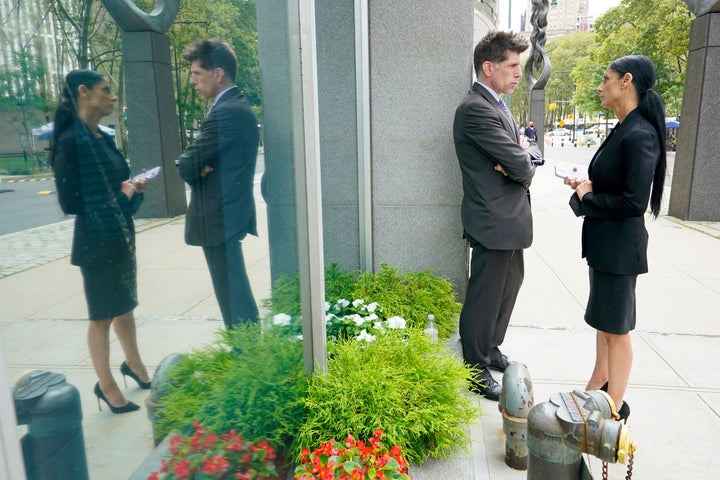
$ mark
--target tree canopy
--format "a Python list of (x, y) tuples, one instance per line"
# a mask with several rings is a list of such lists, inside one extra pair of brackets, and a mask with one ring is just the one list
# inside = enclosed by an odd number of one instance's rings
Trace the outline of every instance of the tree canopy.
[[(596, 20), (593, 33), (577, 33), (547, 42), (546, 48), (552, 64), (552, 73), (545, 90), (546, 106), (546, 124), (551, 124), (565, 117), (577, 107), (579, 112), (594, 114), (602, 111), (596, 89), (600, 82), (604, 71), (613, 60), (629, 54), (639, 54), (647, 56), (654, 61), (658, 77), (656, 89), (663, 98), (669, 116), (678, 115), (682, 101), (689, 42), (690, 21), (694, 18), (685, 2), (677, 0), (623, 0), (619, 6), (610, 9)], [(523, 89), (517, 88), (514, 100), (518, 106), (526, 103), (527, 85), (522, 81)]]

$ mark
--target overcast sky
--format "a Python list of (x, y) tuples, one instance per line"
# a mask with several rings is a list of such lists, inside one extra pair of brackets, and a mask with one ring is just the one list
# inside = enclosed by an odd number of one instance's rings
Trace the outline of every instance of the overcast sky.
[[(501, 0), (499, 7), (499, 28), (504, 29), (508, 29), (508, 7), (512, 5), (513, 14), (511, 19), (513, 30), (518, 30), (520, 26), (520, 17), (526, 6), (526, 0)], [(620, 4), (622, 0), (589, 0), (589, 14), (597, 18), (608, 9)]]

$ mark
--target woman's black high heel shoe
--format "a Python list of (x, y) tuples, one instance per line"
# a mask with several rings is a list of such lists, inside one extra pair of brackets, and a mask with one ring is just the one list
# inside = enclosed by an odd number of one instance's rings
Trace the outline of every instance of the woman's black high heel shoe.
[(123, 379), (126, 389), (127, 387), (126, 378), (124, 377), (128, 376), (137, 382), (138, 386), (142, 389), (146, 390), (151, 388), (151, 382), (145, 382), (140, 379), (130, 368), (125, 361), (123, 361), (120, 368), (121, 374), (123, 375)]
[(138, 405), (130, 401), (127, 402), (124, 406), (120, 407), (115, 407), (109, 402), (100, 388), (98, 381), (94, 388), (94, 393), (98, 400), (98, 407), (101, 412), (100, 400), (103, 400), (114, 414), (119, 414), (131, 412), (139, 410), (140, 408)]
[[(623, 401), (623, 403), (617, 413), (618, 417), (616, 420), (621, 421), (626, 424), (628, 418), (630, 414), (630, 408), (627, 402)], [(608, 387), (608, 381), (599, 389), (607, 393)]]

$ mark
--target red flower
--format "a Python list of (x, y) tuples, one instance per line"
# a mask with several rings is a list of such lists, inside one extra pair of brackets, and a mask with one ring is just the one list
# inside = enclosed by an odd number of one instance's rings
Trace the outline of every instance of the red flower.
[(275, 457), (274, 451), (267, 441), (262, 441), (257, 444), (248, 444), (234, 430), (218, 435), (204, 430), (202, 424), (196, 422), (193, 426), (193, 433), (187, 436), (174, 435), (169, 442), (168, 457), (162, 460), (160, 469), (150, 475), (149, 480), (184, 479), (192, 479), (199, 475), (207, 479), (235, 478), (241, 480), (259, 480), (278, 475), (272, 462)]
[(352, 435), (346, 436), (344, 448), (335, 448), (334, 438), (322, 444), (312, 453), (307, 449), (303, 449), (301, 456), (301, 464), (295, 469), (295, 480), (357, 480), (371, 479), (384, 480), (391, 478), (395, 480), (408, 479), (406, 462), (402, 455), (402, 449), (398, 446), (394, 446), (387, 452), (381, 443), (382, 429), (377, 429), (373, 436), (368, 439), (367, 443), (361, 440), (356, 441)]

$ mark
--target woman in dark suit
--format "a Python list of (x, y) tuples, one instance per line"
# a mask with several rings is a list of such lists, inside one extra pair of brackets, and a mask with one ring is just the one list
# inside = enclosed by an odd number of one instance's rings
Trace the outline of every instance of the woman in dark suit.
[(584, 320), (597, 331), (595, 365), (586, 390), (606, 390), (615, 404), (615, 418), (626, 420), (630, 412), (628, 404), (623, 400), (631, 371), (633, 354), (629, 332), (635, 328), (636, 314), (635, 289), (637, 274), (647, 273), (647, 253), (648, 235), (643, 221), (649, 202), (652, 215), (656, 218), (659, 213), (666, 169), (665, 136), (665, 118), (662, 98), (652, 89), (656, 79), (654, 65), (646, 56), (632, 55), (615, 60), (605, 71), (603, 80), (597, 89), (603, 107), (613, 110), (619, 122), (600, 147), (589, 165), (589, 180), (565, 179), (565, 183), (576, 191), (569, 202), (576, 215), (584, 217), (582, 233), (582, 255), (589, 264), (590, 292)]
[(55, 112), (51, 162), (55, 175), (59, 202), (64, 213), (76, 215), (70, 263), (80, 267), (89, 314), (87, 341), (93, 366), (98, 378), (94, 391), (100, 407), (100, 400), (105, 401), (113, 413), (123, 413), (139, 410), (138, 405), (125, 399), (111, 372), (109, 362), (109, 329), (113, 326), (126, 358), (121, 367), (121, 373), (134, 379), (142, 389), (150, 389), (150, 379), (137, 347), (135, 320), (133, 311), (137, 304), (135, 237), (132, 215), (137, 211), (142, 201), (142, 193), (150, 183), (146, 180), (129, 181), (130, 171), (125, 160), (116, 148), (113, 140), (98, 127), (100, 119), (112, 113), (117, 99), (104, 75), (91, 70), (75, 70), (66, 75), (62, 102)]

